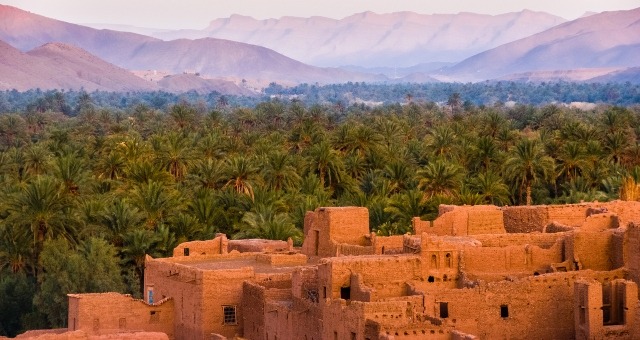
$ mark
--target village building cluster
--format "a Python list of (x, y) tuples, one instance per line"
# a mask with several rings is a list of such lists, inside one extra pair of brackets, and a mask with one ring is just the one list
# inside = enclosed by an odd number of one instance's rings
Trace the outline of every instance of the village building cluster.
[(370, 232), (368, 209), (359, 207), (335, 207), (319, 208), (305, 216), (304, 245), (298, 250), (291, 242), (262, 240), (230, 240), (222, 234), (212, 240), (181, 243), (170, 258), (146, 258), (144, 301), (116, 293), (69, 294), (68, 334), (84, 334), (105, 339), (117, 335), (134, 339), (137, 331), (172, 339), (331, 340), (401, 340), (429, 339), (450, 340), (497, 339), (640, 339), (640, 315), (638, 285), (640, 281), (640, 202), (613, 201), (564, 205), (503, 207), (489, 206), (441, 206), (438, 218), (431, 222), (413, 218), (413, 234), (384, 237)]

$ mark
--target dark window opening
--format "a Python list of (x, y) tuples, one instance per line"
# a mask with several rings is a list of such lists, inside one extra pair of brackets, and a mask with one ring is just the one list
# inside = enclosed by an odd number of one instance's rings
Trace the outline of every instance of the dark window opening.
[(356, 340), (357, 338), (357, 336), (355, 332), (351, 332), (351, 340)]
[(190, 252), (190, 249), (188, 248), (184, 248), (183, 250), (184, 256), (189, 256)]
[(150, 323), (159, 323), (160, 321), (160, 317), (159, 319), (160, 313), (159, 311), (150, 311)]
[(223, 324), (226, 325), (235, 325), (237, 324), (236, 313), (236, 306), (226, 305), (228, 306), (223, 306)]
[(439, 305), (440, 310), (439, 312), (440, 318), (448, 318), (449, 316), (448, 306), (448, 302), (440, 302)]
[(325, 285), (323, 288), (323, 298), (325, 298), (326, 300), (327, 296), (327, 289)]
[(451, 268), (452, 267), (452, 263), (451, 254), (449, 253), (448, 252), (445, 256), (445, 263), (447, 268)]
[(534, 276), (539, 276), (540, 274), (540, 273), (536, 271), (536, 272), (533, 273)]
[(435, 280), (434, 276), (429, 276), (427, 281), (431, 283), (435, 282)]
[(501, 305), (500, 308), (500, 314), (502, 318), (508, 318), (509, 316), (509, 312), (508, 305)]
[(341, 287), (340, 292), (341, 299), (348, 300), (350, 300), (350, 287)]

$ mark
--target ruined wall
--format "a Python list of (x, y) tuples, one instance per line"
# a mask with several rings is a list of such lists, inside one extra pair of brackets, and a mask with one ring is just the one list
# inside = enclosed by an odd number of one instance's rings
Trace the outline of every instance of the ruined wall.
[(240, 252), (282, 252), (291, 250), (287, 241), (275, 240), (253, 239), (244, 239), (242, 240), (229, 240), (228, 245), (229, 251), (236, 250)]
[(174, 333), (173, 325), (174, 319), (174, 300), (166, 299), (153, 304), (148, 304), (141, 300), (135, 299), (130, 296), (116, 293), (90, 293), (88, 294), (69, 294), (69, 301), (68, 324), (69, 330), (82, 330), (88, 334), (97, 335), (107, 334), (133, 330), (140, 330), (152, 332), (162, 332), (172, 337)]
[(347, 244), (361, 246), (370, 246), (370, 241), (368, 237), (370, 234), (368, 209), (361, 207), (324, 207), (316, 209), (314, 212), (308, 212), (305, 216), (305, 239), (302, 248), (302, 252), (309, 256), (316, 256), (327, 257), (336, 256), (339, 250), (338, 244)]
[(527, 273), (532, 276), (535, 273), (543, 273), (549, 270), (552, 263), (562, 262), (564, 259), (563, 246), (562, 242), (557, 242), (551, 247), (547, 249), (532, 245), (523, 245), (500, 247), (465, 247), (462, 257), (464, 262), (463, 271), (470, 274), (487, 273), (499, 273), (504, 274), (515, 273)]
[(395, 235), (386, 237), (380, 236), (376, 236), (375, 237), (375, 233), (372, 241), (374, 249), (374, 253), (378, 255), (391, 254), (398, 254), (403, 253), (403, 245), (404, 235)]
[(559, 241), (561, 242), (567, 234), (565, 233), (524, 233), (517, 234), (509, 233), (507, 234), (481, 235), (475, 235), (474, 239), (480, 241), (483, 247), (503, 247), (515, 245), (528, 245), (526, 244), (537, 246), (541, 248), (549, 248)]
[(542, 232), (544, 227), (548, 222), (547, 212), (545, 206), (515, 206), (511, 207), (503, 207), (504, 219), (504, 225), (507, 233), (521, 233)]
[(245, 281), (243, 284), (243, 292), (241, 302), (241, 306), (243, 310), (243, 337), (249, 339), (261, 340), (265, 338), (266, 333), (264, 315), (265, 296), (264, 292), (266, 288), (251, 282)]
[(578, 263), (580, 269), (590, 269), (594, 270), (607, 271), (615, 269), (620, 266), (616, 258), (616, 252), (623, 252), (615, 247), (613, 233), (609, 232), (585, 232), (581, 231), (573, 233), (571, 237), (567, 238), (565, 249), (566, 249), (566, 259), (571, 260)]
[(640, 224), (631, 223), (624, 234), (623, 252), (624, 256), (624, 265), (629, 271), (629, 278), (637, 284), (640, 284)]
[(424, 233), (439, 235), (451, 235), (455, 236), (462, 235), (492, 234), (505, 233), (502, 210), (495, 206), (480, 205), (476, 206), (440, 206), (439, 211), (440, 215), (432, 222), (422, 221), (417, 217), (412, 220), (415, 234)]
[(226, 254), (228, 249), (228, 242), (226, 235), (220, 234), (212, 240), (183, 242), (173, 249), (173, 257), (188, 256), (199, 256), (219, 254)]
[(342, 300), (336, 300), (329, 304), (324, 306), (322, 316), (323, 318), (322, 339), (345, 339), (364, 340), (365, 328), (365, 318), (364, 311), (365, 303), (354, 301), (348, 304)]
[(578, 280), (574, 286), (574, 321), (576, 332), (575, 338), (579, 340), (598, 339), (636, 339), (640, 332), (637, 328), (638, 290), (637, 285), (631, 281), (620, 279), (602, 283), (592, 280)]
[(617, 200), (612, 202), (602, 203), (597, 204), (597, 206), (601, 206), (607, 209), (607, 211), (614, 213), (618, 216), (620, 226), (625, 227), (631, 222), (640, 223), (640, 202), (630, 201), (621, 201)]
[(613, 229), (619, 227), (619, 221), (618, 216), (614, 213), (606, 213), (594, 214), (587, 217), (584, 222), (580, 228), (581, 231), (597, 232), (604, 231), (608, 229)]
[(419, 256), (397, 255), (390, 256), (376, 256), (344, 257), (325, 259), (318, 265), (318, 279), (321, 286), (321, 301), (325, 297), (338, 300), (341, 296), (341, 288), (350, 287), (352, 275), (359, 273), (362, 277), (362, 284), (371, 289), (371, 299), (375, 301), (377, 299), (406, 295), (407, 287), (405, 281), (420, 279), (424, 276), (422, 262)]
[(440, 317), (442, 303), (446, 303), (448, 317), (444, 318), (444, 324), (454, 324), (457, 330), (475, 335), (483, 339), (520, 338), (524, 335), (530, 339), (573, 339), (575, 334), (574, 321), (574, 282), (578, 279), (586, 277), (601, 281), (612, 280), (623, 275), (619, 272), (601, 272), (583, 271), (577, 272), (547, 274), (514, 281), (501, 281), (474, 288), (468, 288), (451, 290), (429, 291), (425, 292), (425, 309), (432, 317)]

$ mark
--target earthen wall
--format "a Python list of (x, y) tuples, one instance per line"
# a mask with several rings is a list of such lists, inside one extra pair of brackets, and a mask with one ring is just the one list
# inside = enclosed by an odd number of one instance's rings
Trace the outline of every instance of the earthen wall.
[(91, 294), (69, 294), (69, 330), (82, 330), (88, 334), (97, 335), (125, 332), (133, 330), (155, 332), (164, 332), (170, 336), (174, 334), (173, 324), (174, 320), (174, 300), (166, 299), (153, 304), (148, 304), (141, 300), (135, 299), (130, 296), (116, 293), (95, 293)]

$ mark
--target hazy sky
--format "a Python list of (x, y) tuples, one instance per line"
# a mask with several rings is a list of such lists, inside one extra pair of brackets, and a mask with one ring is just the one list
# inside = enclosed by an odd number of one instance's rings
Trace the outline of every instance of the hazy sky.
[(277, 18), (284, 16), (324, 16), (334, 18), (342, 18), (352, 14), (367, 11), (379, 13), (387, 13), (399, 11), (412, 11), (425, 14), (469, 12), (489, 14), (499, 14), (527, 9), (538, 11), (543, 11), (569, 19), (574, 19), (589, 11), (597, 12), (630, 9), (640, 7), (640, 0), (441, 0), (437, 1), (431, 0), (0, 0), (0, 4), (6, 4), (49, 17), (73, 23), (102, 23), (123, 24), (155, 28), (205, 28), (211, 19), (227, 17), (233, 14), (248, 15), (258, 19)]

